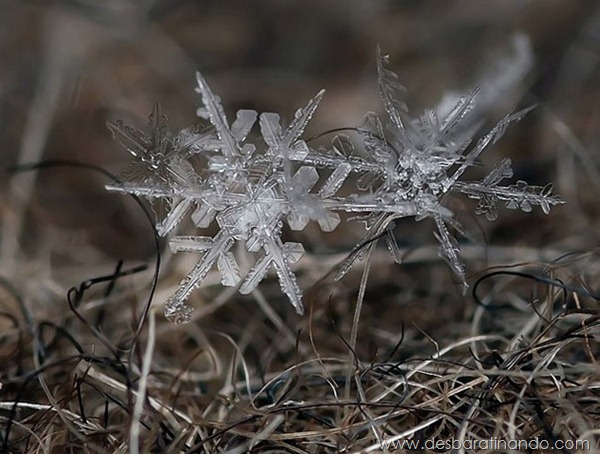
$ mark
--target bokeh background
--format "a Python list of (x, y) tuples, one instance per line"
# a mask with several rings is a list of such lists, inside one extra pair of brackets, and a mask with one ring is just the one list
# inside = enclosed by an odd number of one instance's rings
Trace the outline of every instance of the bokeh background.
[[(285, 120), (323, 87), (327, 92), (305, 135), (310, 137), (334, 128), (358, 126), (366, 111), (383, 111), (377, 90), (376, 56), (379, 45), (407, 88), (407, 102), (413, 115), (438, 104), (450, 93), (467, 92), (475, 85), (487, 87), (481, 101), (483, 127), (489, 127), (510, 110), (538, 104), (522, 122), (511, 125), (505, 137), (481, 159), (487, 167), (505, 155), (512, 159), (516, 177), (540, 186), (553, 181), (556, 192), (567, 202), (547, 215), (503, 210), (495, 223), (471, 215), (473, 205), (456, 205), (457, 215), (478, 243), (465, 242), (463, 249), (471, 284), (490, 265), (549, 260), (571, 252), (595, 253), (600, 237), (600, 6), (595, 0), (386, 0), (254, 0), (202, 1), (180, 0), (0, 0), (0, 267), (3, 313), (23, 313), (23, 325), (3, 315), (0, 330), (7, 333), (0, 344), (8, 397), (25, 390), (42, 403), (49, 397), (37, 388), (20, 388), (19, 374), (32, 369), (26, 326), (44, 321), (62, 327), (99, 355), (103, 344), (69, 312), (65, 298), (68, 289), (88, 279), (112, 273), (119, 259), (127, 266), (149, 263), (149, 271), (118, 282), (114, 296), (105, 289), (90, 291), (82, 308), (87, 321), (127, 351), (141, 307), (146, 303), (156, 253), (151, 228), (139, 207), (126, 196), (105, 191), (106, 177), (86, 169), (65, 167), (15, 173), (14, 166), (52, 160), (69, 160), (99, 166), (117, 175), (129, 161), (129, 154), (112, 140), (105, 121), (118, 119), (143, 128), (155, 102), (161, 103), (174, 131), (195, 123), (199, 97), (194, 91), (196, 71), (201, 71), (222, 101), (230, 119), (240, 107), (280, 113)], [(298, 271), (312, 318), (297, 318), (280, 292), (275, 278), (260, 285), (268, 303), (221, 290), (216, 276), (209, 277), (207, 287), (193, 296), (197, 322), (183, 327), (168, 324), (160, 315), (154, 367), (157, 374), (154, 396), (163, 392), (161, 378), (175, 376), (181, 366), (195, 376), (178, 384), (181, 397), (202, 396), (186, 411), (202, 413), (224, 371), (213, 372), (211, 360), (195, 353), (205, 348), (227, 363), (233, 354), (226, 341), (205, 335), (204, 328), (232, 336), (255, 377), (263, 378), (311, 350), (305, 338), (295, 343), (296, 334), (311, 329), (320, 349), (346, 358), (348, 349), (332, 332), (332, 322), (348, 336), (362, 267), (337, 284), (332, 281), (330, 272), (362, 235), (362, 227), (352, 222), (326, 235), (313, 226), (295, 234), (308, 249)], [(474, 305), (438, 257), (430, 223), (408, 221), (397, 226), (401, 244), (412, 251), (405, 265), (396, 265), (382, 250), (374, 258), (355, 352), (367, 359), (377, 351), (392, 350), (402, 323), (407, 325), (402, 356), (436, 352), (426, 332), (438, 339), (454, 340), (467, 332)], [(195, 261), (192, 253), (173, 256), (164, 247), (160, 280), (153, 303), (159, 308)], [(54, 389), (72, 397), (72, 372), (68, 369), (47, 378)], [(578, 263), (568, 274), (598, 281), (597, 260), (587, 267)], [(64, 357), (73, 347), (58, 342), (46, 351), (47, 359)], [(489, 320), (488, 332), (514, 328), (499, 320)], [(86, 401), (98, 411), (105, 403), (95, 393)], [(19, 294), (28, 310), (19, 309), (13, 294)], [(115, 409), (111, 421), (128, 420)], [(496, 289), (519, 292), (516, 283)], [(525, 286), (522, 293), (536, 298), (536, 292)]]
[[(154, 103), (161, 102), (175, 130), (194, 123), (198, 97), (193, 91), (196, 71), (202, 72), (222, 99), (230, 116), (240, 107), (280, 113), (286, 118), (322, 87), (328, 92), (306, 136), (335, 128), (358, 125), (365, 112), (382, 110), (377, 93), (375, 63), (377, 45), (390, 55), (392, 65), (408, 89), (407, 101), (414, 115), (437, 104), (448, 91), (466, 91), (513, 66), (523, 73), (486, 107), (487, 126), (511, 109), (538, 103), (540, 107), (519, 125), (512, 126), (509, 136), (489, 159), (493, 163), (500, 155), (513, 157), (517, 177), (538, 185), (551, 181), (570, 203), (548, 218), (525, 216), (514, 227), (508, 219), (493, 226), (500, 237), (536, 232), (531, 241), (555, 242), (574, 235), (573, 247), (582, 236), (593, 246), (597, 229), (586, 230), (587, 220), (595, 220), (595, 194), (598, 188), (598, 55), (600, 19), (596, 2), (580, 0), (473, 1), (328, 1), (150, 1), (3, 1), (0, 21), (1, 167), (49, 159), (68, 159), (99, 165), (117, 174), (130, 157), (110, 139), (105, 120), (118, 118), (142, 127)], [(3, 259), (39, 250), (36, 240), (47, 227), (83, 231), (92, 245), (112, 257), (144, 258), (152, 253), (139, 217), (115, 197), (104, 192), (101, 178), (80, 172), (60, 171), (2, 179), (1, 212), (7, 220), (16, 208), (19, 226), (3, 226)], [(532, 61), (515, 62), (514, 38), (519, 33), (531, 39)]]

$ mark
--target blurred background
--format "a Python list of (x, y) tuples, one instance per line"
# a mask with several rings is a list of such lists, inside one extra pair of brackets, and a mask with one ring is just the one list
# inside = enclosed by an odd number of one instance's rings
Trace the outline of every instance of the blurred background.
[[(399, 361), (387, 371), (396, 387), (410, 358), (428, 358), (465, 337), (490, 334), (492, 341), (478, 343), (482, 356), (505, 347), (495, 340), (500, 334), (507, 338), (506, 359), (528, 342), (545, 342), (544, 332), (572, 346), (576, 336), (584, 346), (562, 349), (557, 361), (561, 383), (551, 376), (542, 392), (536, 375), (535, 396), (546, 393), (550, 400), (512, 410), (517, 380), (506, 380), (506, 392), (480, 427), (537, 434), (539, 419), (565, 428), (567, 434), (597, 427), (598, 344), (588, 335), (567, 336), (572, 326), (553, 332), (536, 310), (544, 300), (549, 313), (582, 307), (597, 314), (597, 297), (585, 292), (598, 287), (597, 247), (600, 239), (600, 3), (596, 0), (302, 0), (102, 0), (0, 0), (0, 365), (0, 382), (5, 403), (0, 418), (16, 424), (1, 434), (7, 453), (10, 443), (26, 445), (21, 452), (33, 452), (31, 433), (40, 433), (40, 452), (67, 452), (73, 445), (75, 424), (97, 423), (76, 441), (85, 445), (97, 431), (97, 452), (128, 452), (135, 386), (143, 368), (141, 350), (154, 348), (148, 394), (164, 402), (165, 418), (155, 407), (145, 415), (148, 452), (168, 452), (164, 447), (173, 439), (173, 452), (181, 452), (183, 427), (222, 437), (224, 447), (238, 446), (240, 435), (220, 435), (222, 427), (235, 427), (240, 413), (256, 423), (248, 432), (261, 434), (272, 425), (274, 395), (281, 390), (281, 432), (308, 430), (310, 447), (316, 429), (332, 435), (331, 453), (364, 437), (368, 427), (345, 430), (354, 424), (328, 380), (336, 380), (356, 402), (356, 422), (366, 415), (362, 395), (348, 385), (360, 358), (363, 377), (373, 373), (373, 384), (383, 379), (372, 365), (379, 361)], [(160, 308), (199, 258), (194, 254), (170, 255), (163, 239), (162, 269), (154, 297), (150, 298), (156, 252), (149, 222), (131, 197), (106, 191), (107, 177), (94, 170), (64, 165), (41, 170), (15, 171), (15, 166), (56, 160), (89, 164), (118, 175), (131, 158), (111, 137), (105, 122), (118, 119), (143, 130), (153, 106), (160, 101), (174, 131), (196, 123), (195, 72), (200, 70), (232, 119), (239, 108), (280, 113), (285, 122), (323, 87), (327, 92), (305, 134), (307, 138), (335, 128), (358, 126), (367, 111), (383, 112), (377, 86), (376, 58), (378, 46), (390, 56), (390, 65), (407, 88), (406, 102), (415, 117), (428, 107), (446, 108), (454, 97), (479, 85), (478, 114), (485, 131), (512, 109), (538, 105), (482, 157), (479, 176), (506, 155), (512, 159), (515, 177), (540, 186), (553, 181), (556, 191), (566, 202), (549, 213), (502, 210), (497, 222), (474, 216), (472, 200), (453, 200), (451, 207), (476, 243), (461, 239), (471, 291), (467, 295), (437, 253), (438, 246), (427, 220), (398, 222), (399, 243), (410, 252), (402, 265), (395, 264), (383, 246), (374, 253), (363, 310), (353, 318), (364, 261), (339, 282), (333, 282), (332, 272), (365, 233), (358, 223), (344, 223), (327, 235), (312, 225), (294, 235), (308, 250), (296, 269), (308, 314), (299, 318), (281, 292), (276, 278), (266, 279), (252, 296), (221, 287), (216, 270), (190, 299), (196, 323), (176, 326), (165, 321)], [(407, 404), (432, 409), (388, 421), (395, 434), (459, 407), (450, 397), (468, 401), (480, 391), (464, 388), (474, 376), (446, 373), (451, 364), (466, 364), (478, 373), (491, 366), (465, 347), (440, 363), (441, 369), (411, 378), (424, 381)], [(484, 313), (473, 287), (492, 265), (527, 271), (529, 278), (503, 276), (485, 281), (477, 294), (498, 305)], [(258, 390), (272, 377), (264, 418), (256, 419)], [(25, 399), (49, 406), (17, 414), (9, 400)], [(455, 432), (455, 422), (428, 427), (436, 437)], [(532, 383), (537, 366), (523, 357), (524, 382)], [(147, 271), (116, 279), (116, 270), (127, 269), (147, 263)], [(143, 307), (151, 300), (157, 308), (156, 327), (144, 316)], [(100, 282), (84, 294), (67, 290), (99, 277)], [(286, 403), (315, 401), (315, 408), (294, 412)], [(72, 422), (63, 425), (54, 410), (67, 407)], [(310, 145), (327, 145), (334, 135), (328, 134)], [(562, 294), (558, 278), (576, 292)], [(472, 413), (457, 414), (455, 421), (471, 421)], [(180, 233), (199, 234), (184, 223)], [(536, 276), (557, 279), (543, 286)]]
[[(323, 87), (327, 93), (305, 136), (310, 136), (333, 128), (357, 126), (367, 111), (381, 111), (376, 78), (376, 49), (379, 44), (408, 90), (407, 101), (414, 115), (441, 102), (449, 93), (466, 92), (475, 85), (484, 86), (479, 101), (487, 127), (511, 109), (537, 104), (538, 108), (523, 121), (511, 127), (508, 134), (483, 160), (489, 164), (506, 155), (513, 159), (516, 178), (535, 184), (555, 183), (556, 191), (569, 202), (546, 216), (537, 210), (530, 214), (503, 212), (495, 224), (468, 216), (461, 220), (484, 242), (581, 249), (595, 248), (598, 238), (600, 86), (599, 81), (600, 9), (596, 1), (582, 0), (401, 1), (361, 0), (303, 1), (259, 0), (255, 1), (111, 0), (100, 2), (89, 0), (3, 0), (0, 21), (0, 167), (57, 159), (90, 163), (117, 174), (129, 160), (128, 153), (111, 140), (105, 121), (118, 118), (142, 128), (155, 102), (162, 104), (174, 131), (196, 122), (195, 71), (201, 71), (221, 98), (230, 118), (240, 108), (279, 112), (285, 119)], [(84, 264), (113, 263), (115, 259), (149, 260), (153, 253), (152, 235), (140, 210), (128, 198), (104, 191), (105, 177), (83, 169), (61, 168), (7, 175), (0, 180), (0, 246), (1, 262), (7, 274), (24, 273), (15, 263), (37, 263), (32, 272), (38, 279), (44, 268), (53, 282), (61, 282), (61, 273), (72, 282)], [(326, 238), (310, 226), (306, 232), (315, 250), (344, 250), (361, 236), (353, 223)], [(419, 224), (409, 233), (416, 241), (435, 242), (427, 231), (419, 241)]]

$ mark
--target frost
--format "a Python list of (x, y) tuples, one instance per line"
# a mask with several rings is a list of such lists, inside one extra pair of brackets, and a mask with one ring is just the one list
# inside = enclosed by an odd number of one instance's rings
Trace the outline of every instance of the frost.
[[(223, 286), (238, 286), (242, 294), (252, 293), (271, 270), (277, 276), (282, 290), (298, 313), (303, 313), (302, 294), (292, 266), (305, 254), (303, 244), (283, 241), (281, 237), (284, 223), (292, 230), (301, 230), (310, 222), (315, 222), (326, 232), (334, 230), (340, 222), (340, 212), (352, 213), (366, 225), (366, 235), (340, 267), (336, 277), (341, 278), (365, 253), (365, 246), (383, 238), (395, 261), (401, 264), (402, 254), (393, 231), (395, 220), (408, 217), (420, 220), (431, 217), (436, 227), (435, 237), (440, 244), (440, 255), (466, 287), (464, 266), (460, 258), (459, 244), (453, 233), (465, 234), (445, 202), (450, 193), (477, 200), (476, 212), (491, 221), (498, 218), (498, 205), (527, 212), (537, 205), (546, 213), (562, 200), (552, 194), (552, 186), (532, 187), (521, 181), (504, 186), (504, 181), (512, 177), (511, 162), (505, 158), (481, 180), (465, 181), (463, 176), (485, 150), (501, 138), (509, 124), (520, 120), (529, 109), (509, 114), (488, 132), (477, 138), (480, 120), (473, 117), (479, 90), (456, 97), (453, 106), (446, 105), (442, 110), (429, 109), (419, 116), (412, 117), (404, 100), (405, 89), (389, 66), (387, 58), (379, 53), (377, 66), (379, 86), (385, 112), (383, 120), (373, 113), (367, 114), (353, 141), (346, 135), (336, 135), (329, 148), (312, 149), (301, 137), (323, 97), (323, 90), (296, 112), (288, 126), (283, 125), (279, 114), (240, 110), (231, 125), (220, 102), (200, 73), (197, 78), (202, 104), (197, 113), (204, 125), (187, 128), (173, 136), (159, 105), (155, 107), (144, 132), (115, 121), (108, 124), (112, 134), (134, 157), (134, 163), (122, 174), (123, 183), (109, 185), (108, 189), (137, 194), (155, 202), (160, 200), (166, 208), (158, 212), (157, 229), (161, 236), (170, 235), (169, 245), (172, 251), (198, 254), (199, 260), (166, 303), (166, 316), (177, 323), (189, 320), (192, 310), (185, 302), (212, 269), (218, 269)], [(215, 226), (218, 232), (213, 236), (184, 236), (173, 234), (177, 225), (188, 215), (192, 224), (200, 231)], [(252, 265), (247, 269), (239, 266), (249, 258)]]

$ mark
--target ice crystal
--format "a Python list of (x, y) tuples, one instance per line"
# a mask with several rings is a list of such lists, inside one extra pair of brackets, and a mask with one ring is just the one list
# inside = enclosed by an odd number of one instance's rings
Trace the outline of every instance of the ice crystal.
[[(551, 193), (551, 185), (536, 188), (520, 181), (510, 185), (502, 185), (503, 180), (513, 177), (510, 160), (505, 158), (480, 181), (466, 181), (461, 178), (483, 151), (498, 140), (511, 122), (520, 120), (529, 109), (509, 114), (487, 133), (476, 139), (479, 120), (472, 117), (477, 95), (477, 89), (459, 99), (440, 116), (435, 110), (426, 110), (420, 117), (412, 118), (403, 99), (404, 89), (395, 73), (388, 68), (388, 59), (379, 53), (378, 62), (379, 87), (386, 114), (383, 121), (373, 113), (367, 114), (354, 142), (344, 135), (335, 137), (330, 148), (311, 149), (301, 137), (323, 96), (323, 90), (297, 111), (287, 128), (276, 113), (262, 113), (258, 120), (261, 137), (254, 141), (247, 140), (258, 116), (254, 110), (240, 110), (231, 126), (218, 98), (201, 75), (197, 76), (202, 105), (197, 114), (209, 125), (188, 128), (173, 136), (159, 105), (153, 110), (146, 131), (141, 131), (119, 122), (108, 123), (112, 134), (136, 159), (124, 173), (122, 183), (109, 185), (108, 188), (166, 202), (166, 208), (156, 223), (160, 235), (168, 235), (190, 211), (190, 219), (199, 231), (215, 224), (219, 230), (213, 237), (171, 235), (169, 243), (173, 252), (192, 252), (201, 255), (197, 263), (166, 303), (166, 316), (177, 323), (189, 320), (192, 310), (185, 301), (216, 265), (224, 286), (238, 286), (243, 295), (252, 292), (272, 268), (276, 273), (281, 287), (298, 313), (303, 311), (302, 294), (291, 266), (305, 254), (301, 243), (281, 241), (284, 222), (293, 230), (301, 230), (311, 221), (317, 222), (323, 231), (333, 231), (340, 222), (339, 212), (356, 213), (365, 224), (367, 235), (340, 267), (337, 278), (341, 278), (364, 253), (364, 246), (383, 237), (397, 262), (402, 259), (392, 228), (395, 220), (406, 217), (434, 219), (441, 256), (466, 286), (464, 267), (459, 255), (459, 244), (451, 231), (463, 232), (445, 203), (448, 193), (461, 194), (478, 201), (476, 212), (491, 220), (497, 219), (499, 203), (528, 212), (539, 205), (545, 213), (562, 201)], [(255, 260), (250, 270), (241, 270), (238, 261), (243, 250), (233, 246), (240, 242)], [(350, 195), (337, 195), (345, 185)], [(356, 187), (349, 188), (349, 181), (357, 181)]]

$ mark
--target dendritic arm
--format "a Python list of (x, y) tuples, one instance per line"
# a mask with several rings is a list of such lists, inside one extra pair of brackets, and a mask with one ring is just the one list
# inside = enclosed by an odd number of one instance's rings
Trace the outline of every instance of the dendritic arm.
[(228, 257), (229, 250), (234, 243), (234, 239), (224, 231), (220, 231), (213, 239), (206, 237), (181, 237), (172, 239), (170, 243), (171, 249), (175, 252), (185, 251), (190, 252), (204, 252), (202, 259), (196, 264), (192, 270), (181, 282), (179, 287), (176, 291), (168, 300), (165, 307), (165, 313), (168, 319), (174, 322), (179, 323), (188, 321), (191, 315), (192, 310), (185, 302), (191, 294), (202, 282), (210, 270), (222, 255)]
[(408, 108), (403, 99), (407, 89), (400, 83), (398, 75), (394, 72), (386, 67), (389, 62), (389, 56), (382, 54), (381, 49), (378, 48), (378, 52), (377, 65), (380, 94), (383, 100), (385, 108), (390, 120), (397, 130), (402, 143), (406, 148), (411, 146), (410, 134), (406, 131), (411, 129), (410, 119), (408, 116)]
[(488, 146), (496, 143), (504, 134), (507, 128), (510, 123), (519, 121), (536, 106), (531, 106), (514, 113), (508, 114), (501, 120), (482, 138), (478, 142), (465, 158), (463, 162), (460, 166), (448, 180), (447, 186), (450, 186), (459, 179), (466, 170), (475, 163), (475, 161), (479, 156)]
[(244, 138), (251, 128), (255, 121), (256, 117), (256, 112), (248, 110), (238, 114), (237, 119), (238, 123), (230, 129), (229, 124), (222, 106), (219, 99), (212, 91), (203, 76), (197, 72), (197, 81), (198, 83), (197, 92), (201, 94), (204, 108), (198, 109), (198, 116), (208, 118), (214, 127), (221, 142), (221, 152), (226, 160), (232, 160), (243, 157), (242, 150), (238, 143)]
[(434, 232), (435, 237), (437, 238), (440, 244), (440, 257), (442, 257), (454, 272), (461, 280), (466, 291), (467, 286), (464, 267), (460, 258), (460, 250), (457, 241), (449, 232), (441, 216), (437, 214), (433, 216), (438, 230), (438, 232)]
[(268, 235), (262, 239), (263, 248), (265, 252), (253, 268), (246, 277), (240, 288), (240, 293), (247, 294), (253, 291), (265, 276), (270, 266), (274, 267), (277, 273), (281, 289), (285, 293), (296, 310), (297, 313), (302, 314), (304, 310), (302, 303), (302, 293), (297, 283), (295, 275), (291, 269), (290, 264), (297, 262), (304, 253), (304, 248), (300, 243), (288, 242), (283, 244), (279, 237)]

